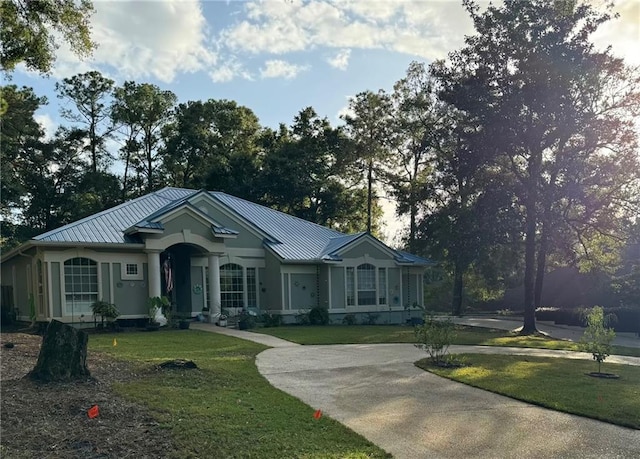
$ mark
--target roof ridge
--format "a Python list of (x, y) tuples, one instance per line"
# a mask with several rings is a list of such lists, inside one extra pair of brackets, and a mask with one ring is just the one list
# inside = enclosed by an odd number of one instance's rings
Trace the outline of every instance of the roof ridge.
[(165, 187), (163, 188), (124, 202), (112, 207), (90, 215), (81, 219), (48, 231), (33, 237), (33, 239), (37, 240), (54, 235), (59, 232), (73, 228), (79, 225), (90, 221), (119, 209), (124, 206), (128, 206), (138, 201), (153, 195), (173, 203), (173, 201), (163, 196), (157, 194), (168, 189), (180, 189), (173, 187)]
[[(336, 233), (336, 237), (350, 236), (349, 235), (328, 227), (287, 213), (262, 204), (257, 203), (220, 191), (209, 191), (209, 193), (214, 195), (218, 194), (242, 201), (251, 205), (261, 207), (268, 210), (305, 223), (306, 224), (313, 225), (322, 229)], [(223, 202), (221, 203), (247, 221), (248, 219), (240, 214), (240, 213)], [(262, 231), (277, 240), (274, 236), (263, 229), (259, 228)], [(256, 223), (250, 222), (255, 226), (257, 227)]]

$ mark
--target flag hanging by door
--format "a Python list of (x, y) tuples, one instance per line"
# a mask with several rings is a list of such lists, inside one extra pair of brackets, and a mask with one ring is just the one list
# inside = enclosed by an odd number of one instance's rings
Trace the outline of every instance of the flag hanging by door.
[(166, 259), (163, 264), (163, 268), (164, 272), (166, 288), (166, 292), (169, 293), (173, 290), (173, 276), (170, 259)]

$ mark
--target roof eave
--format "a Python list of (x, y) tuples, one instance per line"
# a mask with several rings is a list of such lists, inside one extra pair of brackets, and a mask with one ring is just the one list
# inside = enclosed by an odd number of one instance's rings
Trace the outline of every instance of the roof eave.
[(142, 249), (146, 246), (141, 243), (128, 243), (124, 242), (120, 243), (106, 242), (102, 242), (98, 243), (94, 242), (75, 242), (53, 241), (47, 241), (29, 240), (0, 257), (1, 262), (4, 262), (27, 250), (32, 247), (58, 247), (81, 248), (114, 248), (114, 247), (126, 249)]

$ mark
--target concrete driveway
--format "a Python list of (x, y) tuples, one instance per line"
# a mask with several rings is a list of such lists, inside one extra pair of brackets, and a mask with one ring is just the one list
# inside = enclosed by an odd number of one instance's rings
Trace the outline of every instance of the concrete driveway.
[[(425, 357), (425, 353), (408, 344), (381, 344), (373, 345), (288, 346), (266, 350), (257, 356), (257, 368), (274, 385), (351, 428), (400, 459), (433, 458), (640, 458), (640, 432), (527, 404), (435, 376), (414, 367), (413, 362)], [(465, 351), (456, 347), (455, 352)]]

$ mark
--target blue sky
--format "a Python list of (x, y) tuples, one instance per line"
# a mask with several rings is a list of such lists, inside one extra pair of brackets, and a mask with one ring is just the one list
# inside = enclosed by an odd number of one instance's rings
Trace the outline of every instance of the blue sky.
[[(393, 83), (402, 78), (411, 60), (430, 62), (463, 45), (463, 35), (473, 33), (471, 22), (458, 0), (335, 0), (199, 1), (184, 0), (120, 1), (94, 0), (95, 13), (92, 18), (93, 36), (99, 46), (90, 59), (81, 61), (63, 45), (51, 75), (47, 78), (19, 67), (13, 74), (12, 84), (32, 86), (37, 94), (47, 96), (50, 104), (38, 113), (38, 119), (49, 133), (60, 124), (59, 107), (53, 88), (59, 79), (91, 70), (98, 70), (121, 85), (125, 81), (150, 82), (174, 92), (180, 100), (231, 99), (252, 109), (265, 126), (275, 127), (282, 122), (289, 124), (301, 109), (310, 105), (334, 124), (340, 123), (339, 114), (345, 110), (349, 97), (365, 90), (392, 89)], [(620, 17), (597, 33), (596, 42), (599, 46), (613, 45), (614, 52), (640, 66), (640, 0), (617, 1)], [(387, 239), (391, 242), (398, 225), (389, 223)], [(386, 217), (391, 223), (393, 210), (390, 206)], [(595, 5), (605, 4), (604, 0), (592, 0)]]

